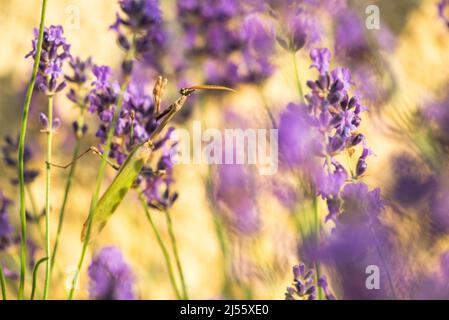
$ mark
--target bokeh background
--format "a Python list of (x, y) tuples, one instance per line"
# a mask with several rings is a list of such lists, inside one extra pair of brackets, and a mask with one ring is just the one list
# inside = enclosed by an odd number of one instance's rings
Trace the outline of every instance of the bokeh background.
[[(223, 263), (231, 263), (233, 298), (283, 299), (286, 286), (291, 282), (291, 266), (298, 262), (297, 247), (297, 235), (291, 214), (274, 195), (271, 188), (277, 177), (255, 176), (254, 189), (256, 196), (260, 227), (255, 234), (241, 235), (228, 232), (232, 247), (228, 262), (223, 260), (214, 225), (214, 211), (210, 205), (210, 191), (205, 183), (210, 168), (204, 165), (180, 165), (175, 167), (176, 188), (179, 198), (171, 211), (191, 298), (205, 299), (222, 297)], [(388, 52), (379, 52), (386, 63), (379, 67), (382, 75), (375, 83), (387, 87), (394, 77), (394, 90), (388, 98), (366, 101), (369, 111), (365, 114), (362, 129), (376, 155), (368, 160), (369, 169), (363, 180), (371, 187), (380, 186), (386, 199), (391, 188), (395, 170), (393, 158), (400, 154), (414, 152), (412, 144), (391, 128), (401, 129), (401, 115), (412, 114), (424, 106), (444, 96), (448, 91), (449, 29), (438, 16), (435, 0), (414, 0), (376, 1), (350, 1), (350, 6), (363, 18), (366, 5), (375, 4), (380, 7), (381, 30), (390, 32), (396, 45)], [(88, 297), (86, 269), (92, 253), (105, 246), (113, 245), (121, 249), (135, 276), (137, 297), (147, 299), (167, 299), (174, 298), (168, 279), (162, 255), (135, 194), (130, 193), (100, 236), (90, 246), (77, 295), (81, 300)], [(21, 109), (32, 66), (31, 60), (24, 58), (30, 49), (33, 29), (39, 24), (40, 0), (1, 0), (0, 5), (0, 108), (0, 136), (19, 134)], [(227, 120), (220, 105), (237, 114), (256, 128), (268, 126), (264, 103), (277, 115), (288, 102), (297, 100), (295, 77), (291, 56), (278, 46), (273, 61), (276, 72), (261, 86), (239, 86), (237, 95), (209, 95), (207, 101), (195, 100), (201, 107), (191, 104), (192, 113), (183, 126), (191, 130), (191, 120), (201, 120), (204, 128), (227, 128)], [(123, 55), (116, 43), (116, 35), (107, 28), (113, 23), (118, 8), (117, 1), (105, 0), (50, 0), (46, 24), (62, 24), (73, 54), (83, 57), (93, 56), (96, 63), (109, 65), (118, 69)], [(67, 293), (66, 283), (73, 272), (81, 250), (80, 232), (88, 210), (99, 160), (93, 156), (88, 156), (80, 161), (67, 211), (51, 293), (51, 298), (65, 298)], [(55, 138), (54, 163), (68, 163), (73, 143), (71, 124), (78, 112), (63, 95), (57, 95), (56, 112), (62, 120), (62, 125)], [(44, 172), (45, 136), (39, 132), (38, 114), (46, 108), (44, 99), (37, 94), (33, 97), (28, 142), (35, 156), (29, 167)], [(18, 190), (8, 182), (16, 174), (0, 165), (0, 180), (3, 192), (15, 202), (10, 211), (10, 219), (18, 226)], [(52, 230), (55, 231), (67, 171), (55, 169), (52, 197)], [(398, 229), (403, 241), (414, 242), (420, 232), (418, 219), (405, 219), (392, 223), (402, 224)], [(414, 263), (431, 270), (434, 266), (431, 255), (445, 250), (449, 246), (443, 239), (429, 252), (415, 251)], [(163, 0), (161, 4), (166, 24), (172, 34), (181, 32), (177, 21), (175, 1)], [(301, 82), (314, 78), (315, 71), (309, 69), (308, 50), (304, 49), (297, 54)], [(38, 208), (44, 208), (44, 174), (31, 185)], [(98, 144), (93, 134), (97, 117), (89, 115), (90, 133), (83, 142), (84, 148)], [(181, 82), (169, 77), (169, 88), (164, 100), (166, 104), (175, 98), (177, 89)], [(164, 218), (160, 212), (154, 212), (154, 218), (165, 239), (168, 239)], [(35, 224), (29, 227), (39, 247), (43, 243)], [(182, 80), (193, 84), (202, 76), (195, 76)], [(325, 37), (320, 46), (332, 46), (330, 40)], [(321, 214), (325, 215), (325, 203), (320, 203)], [(108, 182), (114, 175), (114, 170), (108, 170)], [(387, 209), (387, 219), (397, 219)], [(148, 91), (155, 82), (148, 78)], [(39, 248), (36, 256), (43, 256), (43, 251)], [(180, 40), (175, 46), (184, 47)]]

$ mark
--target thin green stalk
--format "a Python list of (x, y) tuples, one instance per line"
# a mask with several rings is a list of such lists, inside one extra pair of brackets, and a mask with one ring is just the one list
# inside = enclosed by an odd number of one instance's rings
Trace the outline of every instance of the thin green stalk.
[(215, 213), (213, 218), (216, 234), (219, 241), (222, 254), (224, 270), (224, 280), (223, 291), (226, 299), (230, 299), (232, 297), (231, 288), (231, 283), (229, 275), (229, 269), (228, 248), (225, 237), (225, 233), (223, 229), (223, 225), (220, 217)]
[[(53, 270), (54, 265), (60, 237), (62, 230), (64, 220), (66, 208), (68, 201), (75, 172), (76, 168), (76, 160), (79, 156), (81, 144), (81, 140), (82, 136), (77, 134), (76, 137), (75, 147), (74, 148), (72, 158), (72, 165), (70, 169), (66, 183), (65, 190), (63, 198), (62, 206), (61, 206), (56, 236), (52, 254), (51, 261), (51, 273)], [(84, 121), (84, 109), (82, 109), (79, 118), (78, 123), (80, 128), (82, 128)]]
[(33, 218), (35, 219), (36, 229), (38, 230), (39, 234), (42, 239), (42, 241), (45, 241), (45, 234), (41, 226), (39, 216), (39, 211), (37, 208), (37, 207), (34, 195), (30, 186), (30, 184), (26, 184), (26, 191), (28, 194), (29, 199), (31, 203), (31, 205), (33, 212)]
[(36, 264), (33, 271), (33, 276), (32, 289), (31, 293), (30, 300), (34, 300), (36, 288), (37, 278), (37, 273), (40, 265), (44, 262), (48, 260), (48, 257), (43, 257), (45, 258), (41, 258)]
[[(53, 96), (49, 94), (48, 99), (48, 111), (47, 146), (46, 178), (46, 184), (45, 207), (45, 222), (46, 230), (45, 245), (46, 257), (51, 257), (50, 227), (50, 223), (51, 205), (50, 201), (51, 185), (51, 174), (52, 152), (53, 128)], [(51, 267), (50, 262), (47, 258), (46, 262), (45, 283), (44, 287), (43, 300), (47, 300), (48, 296), (48, 292), (50, 287), (51, 275)]]
[(298, 92), (302, 103), (305, 103), (305, 100), (303, 91), (299, 75), (298, 62), (297, 63), (296, 53), (294, 52), (293, 51), (292, 55), (294, 66), (294, 71), (297, 87)]
[(156, 237), (159, 246), (163, 254), (165, 261), (170, 280), (171, 283), (176, 295), (177, 299), (181, 301), (182, 297), (177, 286), (170, 258), (168, 250), (165, 245), (159, 232), (151, 216), (147, 203), (144, 198), (140, 193), (139, 198), (143, 207), (147, 218)]
[(6, 283), (5, 276), (3, 268), (3, 266), (0, 262), (0, 283), (1, 287), (2, 295), (3, 300), (7, 300), (6, 287)]
[(77, 269), (75, 273), (73, 278), (71, 287), (68, 298), (70, 300), (72, 300), (74, 295), (75, 290), (78, 279), (79, 273), (82, 267), (87, 250), (90, 239), (92, 220), (92, 215), (99, 198), (102, 183), (104, 178), (107, 161), (107, 157), (110, 151), (110, 148), (113, 137), (118, 119), (118, 116), (122, 108), (124, 99), (124, 95), (125, 91), (128, 86), (130, 79), (129, 77), (126, 77), (122, 86), (120, 94), (114, 114), (112, 122), (110, 127), (108, 133), (104, 149), (104, 153), (105, 157), (102, 158), (96, 179), (96, 184), (89, 211), (89, 217), (88, 215), (86, 234), (83, 244), (82, 251), (78, 262)]
[(210, 207), (212, 211), (212, 216), (214, 223), (215, 231), (220, 247), (222, 255), (223, 263), (224, 270), (223, 271), (224, 278), (223, 291), (225, 298), (229, 299), (232, 298), (231, 287), (231, 283), (229, 275), (229, 261), (228, 257), (229, 255), (229, 251), (224, 229), (223, 224), (218, 213), (214, 211), (216, 211), (215, 203), (213, 201), (212, 189), (211, 174), (211, 169), (209, 166), (208, 176), (205, 183), (208, 190), (208, 198)]
[(258, 91), (263, 103), (263, 107), (267, 115), (270, 120), (272, 127), (273, 128), (277, 128), (276, 120), (267, 102), (267, 100), (264, 93), (263, 88), (258, 88)]
[[(316, 197), (314, 192), (313, 197), (313, 205), (314, 217), (315, 221), (314, 222), (315, 226), (316, 240), (316, 244), (318, 245), (320, 238), (321, 227), (320, 226), (320, 219), (319, 215), (318, 200), (317, 195)], [(321, 275), (319, 261), (316, 261), (315, 265), (316, 271), (316, 278), (317, 282)], [(317, 285), (318, 295), (318, 300), (322, 300), (323, 298), (323, 293), (321, 288)]]
[(172, 246), (173, 252), (175, 259), (182, 286), (183, 296), (184, 299), (187, 300), (189, 299), (183, 270), (179, 255), (177, 243), (173, 228), (172, 220), (170, 214), (168, 210), (165, 210), (166, 221), (167, 223), (167, 227)]
[(18, 296), (19, 300), (23, 299), (26, 276), (26, 263), (27, 256), (26, 233), (26, 216), (25, 193), (24, 164), (24, 154), (28, 117), (29, 109), (38, 71), (41, 55), (45, 21), (47, 4), (47, 0), (42, 0), (42, 6), (39, 33), (34, 64), (32, 74), (28, 88), (24, 105), (21, 123), (21, 128), (18, 153), (19, 171), (20, 206), (21, 237), (20, 250), (20, 278)]

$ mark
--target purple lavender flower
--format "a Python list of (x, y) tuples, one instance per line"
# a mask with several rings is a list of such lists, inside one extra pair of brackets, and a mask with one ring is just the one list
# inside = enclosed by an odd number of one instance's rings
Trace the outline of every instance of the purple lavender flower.
[(322, 33), (322, 27), (317, 14), (316, 9), (320, 9), (319, 7), (315, 7), (313, 2), (309, 3), (306, 1), (267, 1), (270, 13), (281, 26), (282, 27), (276, 38), (281, 47), (286, 50), (291, 52), (295, 52), (305, 47), (310, 48), (320, 41)]
[(336, 298), (332, 292), (327, 281), (327, 279), (325, 275), (324, 275), (318, 279), (317, 283), (318, 287), (322, 288), (324, 292), (326, 300), (336, 300)]
[(134, 288), (134, 277), (129, 266), (125, 261), (120, 251), (114, 247), (105, 247), (94, 257), (88, 269), (89, 279), (89, 293), (91, 299), (102, 300), (135, 300)]
[(393, 199), (403, 206), (408, 207), (415, 206), (423, 201), (436, 192), (436, 186), (437, 182), (436, 179), (424, 163), (414, 158), (410, 155), (404, 154), (406, 155), (399, 155), (393, 159), (393, 170), (394, 181), (392, 187), (392, 193)]
[(313, 63), (311, 67), (313, 67), (317, 69), (321, 75), (328, 74), (331, 57), (331, 53), (329, 49), (325, 48), (321, 48), (319, 49), (313, 49), (310, 53), (310, 58), (312, 59)]
[(316, 288), (314, 284), (314, 274), (313, 270), (306, 270), (306, 266), (302, 263), (293, 267), (293, 282), (292, 286), (287, 287), (287, 290), (285, 294), (285, 300), (316, 300)]
[(449, 5), (449, 1), (447, 0), (440, 0), (440, 2), (438, 4), (438, 13), (440, 17), (446, 24), (449, 28), (449, 17), (446, 12), (447, 8)]
[(65, 74), (65, 79), (72, 85), (67, 96), (73, 103), (78, 106), (83, 107), (87, 104), (88, 100), (88, 96), (81, 93), (85, 91), (85, 87), (87, 84), (91, 74), (93, 65), (92, 60), (90, 57), (83, 61), (79, 56), (75, 58), (71, 57), (69, 64), (71, 71), (71, 75)]
[(274, 32), (267, 29), (263, 24), (260, 18), (255, 15), (249, 15), (243, 22), (241, 34), (241, 40), (244, 44), (243, 51), (243, 55), (247, 70), (245, 72), (245, 77), (244, 82), (250, 82), (257, 83), (269, 77), (273, 73), (274, 69), (269, 59), (274, 53), (274, 47), (275, 43), (274, 36)]
[[(36, 81), (37, 85), (37, 88), (48, 95), (51, 95), (64, 89), (66, 85), (63, 75), (62, 67), (65, 61), (70, 58), (70, 46), (67, 42), (63, 34), (63, 26), (52, 26), (44, 29), (44, 33), (41, 58), (39, 65), (39, 70)], [(36, 28), (34, 31), (35, 38), (32, 42), (33, 47), (32, 51), (27, 54), (26, 58), (32, 56), (35, 60), (39, 32)]]
[[(2, 150), (3, 160), (6, 166), (10, 168), (15, 174), (18, 170), (17, 149), (18, 151), (19, 137), (15, 140), (9, 136), (4, 137), (4, 143), (2, 146)], [(38, 170), (29, 169), (28, 166), (33, 157), (31, 149), (27, 146), (25, 146), (24, 153), (24, 158), (25, 168), (24, 175), (26, 184), (32, 183), (36, 179), (39, 174)], [(13, 185), (15, 185), (19, 182), (17, 178), (14, 178), (10, 180)]]
[(366, 53), (370, 48), (365, 34), (363, 22), (356, 12), (347, 9), (341, 11), (337, 18), (335, 34), (335, 53), (339, 58), (348, 59), (354, 59)]
[(7, 198), (4, 195), (2, 191), (0, 191), (0, 251), (4, 250), (7, 247), (11, 244), (11, 240), (12, 232), (13, 229), (11, 224), (10, 223), (8, 215), (8, 209), (11, 204), (11, 201)]
[[(357, 131), (361, 121), (361, 113), (367, 109), (360, 104), (358, 97), (348, 95), (353, 85), (350, 70), (339, 67), (331, 71), (329, 70), (331, 57), (330, 51), (325, 48), (311, 50), (310, 56), (313, 63), (311, 67), (319, 71), (318, 80), (306, 82), (311, 92), (305, 96), (307, 105), (299, 105), (289, 104), (286, 111), (281, 113), (279, 128), (279, 150), (281, 157), (281, 167), (289, 169), (298, 169), (313, 186), (309, 192), (320, 195), (326, 200), (329, 212), (326, 220), (335, 220), (340, 212), (340, 192), (350, 177), (348, 171), (356, 173), (350, 178), (357, 178), (364, 174), (367, 168), (367, 157), (372, 154), (371, 150), (367, 147), (364, 135)], [(337, 161), (336, 156), (343, 152), (354, 153), (355, 149), (360, 144), (363, 148), (355, 170), (347, 170)]]
[[(273, 67), (270, 58), (274, 52), (274, 33), (255, 12), (246, 10), (245, 6), (237, 1), (211, 0), (202, 1), (194, 0), (177, 0), (178, 18), (183, 28), (186, 51), (185, 55), (198, 62), (202, 62), (207, 83), (218, 83), (230, 86), (234, 86), (239, 83), (258, 83), (268, 78), (273, 72)], [(184, 72), (191, 66), (187, 63), (180, 71)]]
[[(369, 299), (390, 298), (394, 297), (394, 285), (390, 280), (394, 278), (393, 270), (390, 266), (394, 257), (394, 248), (391, 241), (391, 231), (381, 223), (379, 217), (384, 209), (384, 204), (381, 198), (379, 189), (370, 191), (364, 183), (352, 183), (345, 186), (341, 193), (341, 213), (336, 221), (336, 226), (332, 234), (324, 241), (319, 249), (320, 261), (333, 270), (339, 275), (342, 298), (347, 299)], [(382, 287), (378, 290), (368, 290), (365, 285), (366, 279), (366, 268), (371, 265), (379, 266)]]
[[(120, 45), (125, 51), (129, 51), (133, 48), (137, 57), (143, 57), (147, 64), (161, 71), (160, 59), (166, 42), (166, 36), (162, 19), (162, 13), (160, 9), (158, 0), (120, 0), (121, 14), (117, 14), (116, 22), (110, 28), (117, 32), (119, 46)], [(133, 60), (127, 60), (122, 64), (122, 69), (125, 74), (131, 74), (133, 67)]]
[[(298, 265), (293, 266), (293, 281), (292, 285), (287, 288), (285, 295), (285, 300), (316, 300), (317, 289), (315, 285), (314, 286), (315, 281), (314, 270), (306, 270), (305, 264), (301, 263)], [(325, 276), (319, 278), (317, 282), (319, 287), (323, 288), (327, 300), (335, 300), (335, 297), (332, 293), (329, 287)]]
[(215, 199), (224, 216), (228, 221), (228, 225), (243, 234), (251, 235), (258, 231), (260, 227), (259, 215), (256, 202), (255, 193), (255, 182), (250, 172), (249, 173), (243, 165), (220, 165), (218, 169), (217, 183), (215, 185)]
[(280, 162), (282, 166), (291, 168), (299, 165), (310, 170), (316, 166), (316, 158), (309, 156), (312, 155), (318, 156), (322, 147), (320, 146), (319, 137), (320, 137), (313, 127), (313, 119), (309, 114), (305, 105), (290, 103), (280, 115), (279, 128), (279, 150), (281, 158)]

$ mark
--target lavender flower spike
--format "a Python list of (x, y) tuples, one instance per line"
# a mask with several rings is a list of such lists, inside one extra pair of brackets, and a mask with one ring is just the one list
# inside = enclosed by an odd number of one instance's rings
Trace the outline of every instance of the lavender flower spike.
[(105, 247), (94, 257), (88, 270), (89, 278), (89, 293), (91, 299), (104, 300), (134, 300), (135, 296), (133, 290), (133, 286), (134, 278), (130, 268), (124, 260), (120, 251), (114, 247)]
[[(285, 295), (285, 300), (316, 300), (317, 289), (315, 285), (315, 278), (313, 270), (306, 270), (306, 266), (302, 263), (294, 266), (292, 270), (293, 272), (293, 282), (292, 286), (287, 287)], [(332, 293), (329, 287), (325, 276), (319, 278), (317, 282), (318, 286), (322, 288), (325, 294), (327, 300), (335, 300), (335, 297)]]
[(330, 50), (326, 48), (322, 48), (318, 49), (316, 48), (311, 51), (310, 56), (313, 62), (312, 66), (310, 67), (314, 67), (321, 73), (319, 74), (323, 75), (329, 71), (329, 67), (331, 58), (331, 54)]
[[(64, 62), (70, 57), (70, 46), (67, 42), (63, 34), (63, 26), (50, 26), (49, 28), (45, 28), (44, 31), (42, 51), (36, 82), (37, 84), (37, 88), (48, 95), (51, 95), (64, 89), (66, 85), (62, 69)], [(35, 59), (38, 39), (38, 30), (34, 29), (35, 38), (32, 42), (33, 49), (26, 55), (26, 59), (31, 56)]]

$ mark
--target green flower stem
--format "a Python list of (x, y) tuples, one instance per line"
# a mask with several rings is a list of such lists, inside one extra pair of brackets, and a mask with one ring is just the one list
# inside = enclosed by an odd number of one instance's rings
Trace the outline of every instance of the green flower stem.
[(36, 290), (37, 278), (37, 273), (39, 268), (42, 263), (48, 260), (48, 259), (49, 258), (45, 257), (41, 259), (36, 263), (36, 264), (33, 271), (33, 278), (31, 295), (30, 300), (34, 300)]
[(107, 158), (109, 154), (113, 137), (118, 119), (119, 114), (122, 108), (124, 100), (124, 94), (128, 86), (131, 77), (126, 77), (121, 87), (120, 94), (114, 114), (112, 122), (110, 127), (108, 131), (107, 137), (104, 149), (104, 156), (101, 161), (96, 180), (96, 184), (89, 211), (89, 217), (88, 215), (86, 234), (83, 244), (82, 251), (78, 262), (77, 269), (75, 273), (73, 278), (71, 287), (68, 298), (69, 300), (73, 299), (76, 286), (78, 279), (79, 273), (82, 267), (87, 250), (90, 239), (92, 220), (92, 215), (99, 198), (99, 197), (107, 163)]
[(47, 4), (47, 0), (42, 0), (42, 6), (39, 33), (35, 59), (32, 74), (28, 88), (24, 105), (21, 123), (21, 128), (18, 153), (19, 171), (20, 204), (21, 239), (20, 248), (20, 278), (18, 296), (19, 300), (23, 299), (26, 276), (27, 253), (26, 238), (26, 219), (25, 190), (24, 167), (24, 154), (28, 117), (29, 109), (38, 71), (41, 55), (45, 21)]
[[(50, 257), (51, 253), (50, 228), (50, 223), (51, 205), (50, 201), (51, 187), (51, 172), (52, 154), (53, 132), (53, 96), (49, 94), (48, 99), (48, 111), (47, 146), (46, 178), (45, 213), (45, 224), (46, 230), (45, 245), (46, 257)], [(46, 300), (48, 297), (48, 292), (50, 287), (51, 275), (51, 265), (49, 260), (47, 258), (46, 262), (45, 283), (44, 287), (43, 300)]]
[(302, 103), (305, 103), (305, 100), (303, 91), (299, 75), (298, 62), (297, 63), (296, 53), (294, 52), (293, 51), (292, 56), (294, 67), (294, 71), (297, 87), (298, 92)]
[(163, 254), (165, 261), (170, 280), (171, 283), (176, 295), (177, 299), (181, 301), (182, 297), (181, 294), (177, 286), (172, 265), (171, 262), (168, 250), (165, 245), (160, 233), (157, 228), (151, 216), (147, 203), (142, 194), (140, 194), (139, 199), (143, 207), (147, 218), (156, 237), (159, 246)]
[(262, 88), (258, 88), (258, 92), (261, 98), (263, 103), (263, 107), (271, 123), (272, 127), (273, 128), (277, 128), (276, 120), (267, 102), (267, 100), (265, 96), (264, 89)]
[[(76, 139), (75, 146), (73, 151), (72, 160), (72, 165), (69, 172), (65, 187), (65, 190), (63, 198), (62, 206), (61, 206), (56, 236), (52, 254), (51, 261), (51, 273), (53, 270), (54, 265), (60, 237), (62, 230), (64, 220), (66, 208), (68, 201), (76, 168), (76, 159), (78, 158), (80, 151), (82, 135), (77, 133), (76, 134)], [(83, 106), (78, 120), (79, 128), (82, 128), (84, 124), (84, 119), (85, 115), (84, 108)]]
[(7, 300), (6, 287), (6, 283), (5, 276), (3, 268), (3, 266), (0, 261), (0, 283), (2, 295), (3, 300)]
[(36, 227), (43, 242), (45, 242), (45, 234), (42, 228), (39, 217), (39, 211), (36, 204), (35, 198), (29, 183), (25, 185), (26, 189), (27, 194), (28, 192), (28, 197), (31, 203), (31, 205), (33, 212), (33, 217), (35, 220)]
[(212, 171), (209, 165), (208, 174), (205, 183), (207, 190), (208, 194), (209, 206), (212, 211), (212, 218), (214, 222), (215, 231), (220, 247), (222, 256), (223, 264), (223, 269), (224, 281), (222, 290), (225, 298), (230, 299), (232, 298), (231, 283), (229, 272), (229, 251), (228, 244), (223, 226), (222, 220), (217, 212), (215, 204), (213, 200), (214, 196), (212, 193), (213, 188), (212, 183)]
[[(320, 238), (321, 228), (319, 212), (318, 204), (318, 200), (317, 195), (316, 197), (314, 192), (313, 201), (313, 206), (314, 216), (315, 222), (314, 220), (315, 228), (316, 240), (316, 244), (318, 245)], [(320, 278), (321, 274), (320, 265), (318, 261), (317, 260), (315, 264), (316, 272), (316, 277), (318, 296), (318, 300), (322, 300), (323, 298), (323, 294), (322, 290), (318, 285), (318, 279)]]
[(173, 228), (172, 220), (170, 214), (170, 213), (166, 208), (165, 213), (165, 214), (169, 236), (171, 240), (172, 247), (177, 267), (181, 282), (183, 294), (183, 299), (188, 300), (189, 298), (185, 281), (184, 273), (183, 270), (179, 255), (177, 243)]

